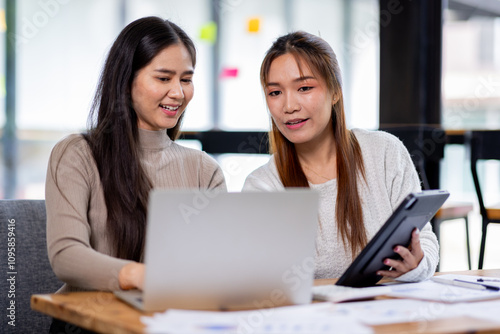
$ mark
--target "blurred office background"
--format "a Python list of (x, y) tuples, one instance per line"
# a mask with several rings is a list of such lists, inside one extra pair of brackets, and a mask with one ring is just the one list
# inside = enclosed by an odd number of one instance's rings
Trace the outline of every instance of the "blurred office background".
[[(380, 14), (379, 0), (67, 0), (1, 0), (0, 5), (0, 61), (8, 66), (0, 66), (0, 127), (2, 131), (0, 175), (0, 198), (43, 199), (46, 165), (53, 145), (67, 134), (85, 131), (88, 112), (102, 65), (111, 44), (124, 26), (139, 17), (153, 15), (172, 20), (186, 30), (197, 44), (198, 60), (195, 75), (195, 96), (186, 112), (183, 128), (186, 132), (223, 131), (268, 131), (269, 119), (259, 81), (260, 63), (266, 51), (278, 36), (293, 30), (304, 30), (323, 37), (336, 51), (342, 69), (348, 126), (377, 130), (379, 123), (380, 44), (379, 39), (380, 19), (389, 24), (390, 17)], [(442, 105), (441, 124), (446, 129), (500, 129), (500, 0), (444, 0), (442, 40)], [(476, 201), (465, 145), (446, 145), (445, 157), (441, 164), (440, 187), (451, 192), (455, 200)], [(269, 160), (268, 154), (251, 154), (266, 145), (255, 138), (248, 138), (248, 142), (236, 153), (214, 155), (224, 170), (230, 191), (239, 191), (248, 173)], [(465, 236), (461, 222), (448, 221), (442, 225), (442, 270), (464, 270), (467, 266), (464, 243)], [(488, 179), (486, 192), (500, 202), (500, 168), (494, 162), (485, 164), (482, 168)], [(473, 267), (476, 267), (480, 232), (478, 215), (472, 215), (470, 227)], [(499, 244), (489, 241), (484, 268), (500, 267)], [(500, 239), (500, 226), (489, 226), (488, 239)], [(187, 139), (183, 144), (200, 148), (200, 143)], [(395, 1), (398, 7), (404, 8), (410, 1)], [(7, 22), (14, 22), (15, 28), (7, 27)]]

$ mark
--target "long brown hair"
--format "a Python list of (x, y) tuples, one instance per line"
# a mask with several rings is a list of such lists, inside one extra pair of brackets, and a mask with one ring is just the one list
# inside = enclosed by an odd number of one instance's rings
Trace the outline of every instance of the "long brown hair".
[[(167, 47), (177, 44), (183, 44), (190, 54), (194, 68), (196, 61), (196, 52), (193, 42), (182, 29), (173, 23), (157, 17), (145, 17), (132, 22), (124, 28), (115, 41), (110, 50), (101, 75), (89, 118), (90, 130), (84, 136), (90, 147), (100, 175), (107, 211), (107, 230), (117, 257), (137, 261), (141, 260), (144, 247), (148, 196), (152, 186), (140, 162), (139, 141), (139, 133), (136, 113), (132, 107), (131, 94), (131, 86), (136, 73), (151, 62), (156, 55)], [(166, 131), (172, 141), (177, 138), (181, 123), (181, 118), (175, 127)]]
[[(339, 98), (338, 102), (332, 107), (332, 123), (337, 155), (337, 190), (336, 213), (337, 226), (345, 247), (349, 243), (353, 256), (367, 244), (366, 230), (364, 225), (361, 200), (358, 190), (358, 174), (365, 178), (364, 164), (359, 144), (353, 133), (347, 129), (345, 117), (340, 70), (336, 56), (330, 45), (320, 38), (306, 32), (298, 31), (283, 36), (277, 39), (267, 52), (262, 64), (260, 73), (262, 86), (265, 90), (267, 86), (269, 70), (272, 62), (280, 56), (287, 54), (293, 55), (300, 69), (300, 60), (309, 65), (312, 71), (326, 82), (327, 88)], [(281, 134), (273, 119), (270, 134), (270, 151), (273, 153), (280, 178), (285, 187), (310, 187), (297, 155), (294, 144)]]

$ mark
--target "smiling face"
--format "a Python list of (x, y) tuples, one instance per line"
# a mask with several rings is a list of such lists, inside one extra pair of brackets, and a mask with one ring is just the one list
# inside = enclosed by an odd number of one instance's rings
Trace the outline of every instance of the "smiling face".
[(137, 115), (139, 128), (153, 131), (173, 128), (177, 123), (180, 117), (191, 100), (194, 93), (194, 87), (192, 81), (194, 70), (191, 56), (185, 46), (180, 43), (169, 46), (157, 54), (148, 65), (137, 71), (136, 75), (132, 83), (131, 94), (133, 107)]
[(288, 140), (296, 145), (318, 143), (324, 140), (333, 138), (332, 119), (332, 107), (338, 100), (334, 97), (334, 93), (329, 91), (324, 79), (315, 74), (304, 61), (300, 60), (300, 68), (294, 56), (288, 53), (278, 57), (272, 61), (269, 70), (267, 84), (265, 88), (266, 101), (273, 120), (278, 129)]

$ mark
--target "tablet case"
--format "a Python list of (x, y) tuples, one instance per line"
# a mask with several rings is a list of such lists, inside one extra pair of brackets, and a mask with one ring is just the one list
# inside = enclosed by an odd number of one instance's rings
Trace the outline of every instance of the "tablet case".
[(401, 257), (392, 250), (397, 245), (409, 245), (411, 240), (411, 233), (414, 228), (422, 229), (436, 213), (449, 196), (448, 192), (444, 190), (426, 190), (421, 192), (409, 194), (402, 202), (376, 234), (357, 257), (336, 283), (338, 285), (357, 287), (361, 287), (374, 286), (383, 277), (375, 274), (379, 270), (389, 270), (388, 266), (383, 264), (383, 259), (390, 258), (396, 259)]

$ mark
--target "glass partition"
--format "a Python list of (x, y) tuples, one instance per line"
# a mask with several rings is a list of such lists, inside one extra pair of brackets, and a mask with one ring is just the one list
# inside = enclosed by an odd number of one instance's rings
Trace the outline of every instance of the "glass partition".
[[(86, 131), (88, 113), (102, 66), (110, 46), (122, 28), (130, 22), (140, 17), (154, 15), (169, 19), (182, 27), (194, 40), (198, 54), (194, 79), (195, 95), (187, 110), (183, 125), (183, 131), (203, 131), (214, 129), (229, 131), (257, 130), (268, 131), (269, 118), (259, 80), (260, 64), (266, 51), (277, 37), (291, 30), (304, 30), (321, 36), (330, 43), (337, 54), (343, 73), (344, 89), (349, 127), (377, 128), (378, 124), (378, 7), (376, 0), (272, 0), (217, 0), (106, 0), (49, 0), (41, 1), (19, 0), (16, 4), (17, 33), (13, 41), (17, 46), (16, 57), (17, 81), (16, 116), (19, 142), (17, 168), (17, 198), (43, 198), (46, 166), (51, 149), (55, 143), (69, 133)], [(248, 172), (268, 161), (268, 156), (225, 155), (217, 157), (222, 166), (238, 164), (242, 166), (238, 171), (225, 170), (230, 190), (239, 191)], [(0, 109), (0, 123), (4, 120), (4, 103)], [(6, 52), (0, 52), (2, 58)]]

